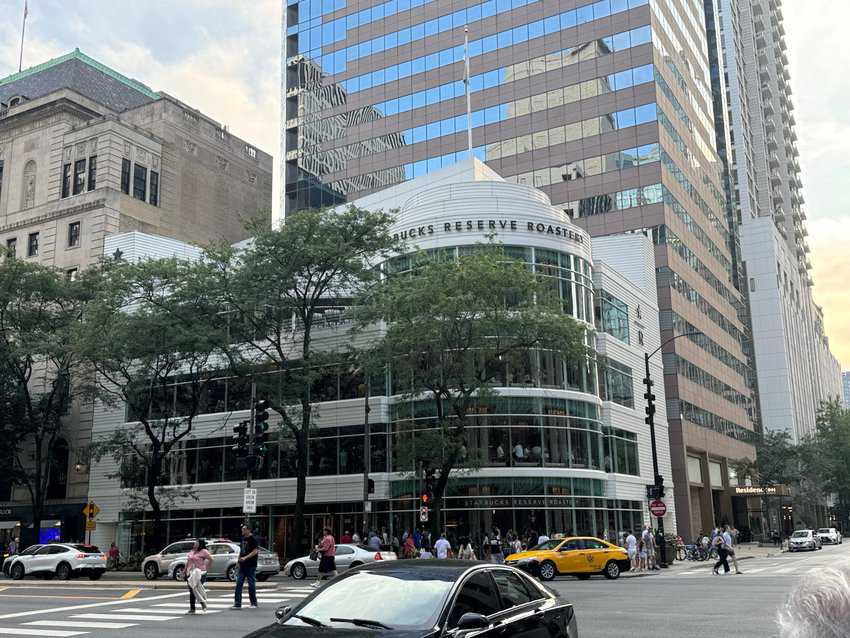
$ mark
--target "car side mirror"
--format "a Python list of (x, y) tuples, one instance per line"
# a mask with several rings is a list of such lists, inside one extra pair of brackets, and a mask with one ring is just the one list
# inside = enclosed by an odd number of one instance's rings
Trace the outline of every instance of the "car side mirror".
[(291, 612), (292, 608), (291, 606), (280, 606), (275, 611), (275, 616), (278, 621), (281, 621)]
[(467, 612), (460, 617), (457, 627), (460, 630), (469, 630), (482, 629), (488, 627), (490, 624), (489, 620), (481, 614), (473, 612)]

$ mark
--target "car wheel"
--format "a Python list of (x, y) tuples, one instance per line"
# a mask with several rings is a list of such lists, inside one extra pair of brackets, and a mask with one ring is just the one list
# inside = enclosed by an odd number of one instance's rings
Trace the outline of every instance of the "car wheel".
[(56, 577), (61, 580), (69, 580), (71, 575), (71, 569), (68, 564), (63, 562), (58, 565), (55, 572)]
[(256, 577), (257, 580), (261, 582), (265, 582), (270, 578), (270, 574), (258, 574)]
[(172, 578), (176, 581), (185, 581), (185, 566), (179, 565), (173, 569), (172, 574)]
[(576, 577), (580, 580), (589, 580), (591, 576), (590, 574), (576, 574)]
[(541, 564), (539, 573), (541, 580), (545, 581), (549, 581), (553, 580), (557, 572), (555, 565), (552, 561), (547, 560)]
[(349, 569), (353, 569), (362, 565), (364, 563), (360, 562), (354, 562), (350, 564)]
[(103, 575), (104, 572), (100, 571), (94, 571), (90, 573), (89, 572), (88, 578), (93, 581), (99, 580)]
[(300, 563), (296, 563), (290, 570), (290, 574), (294, 579), (298, 580), (302, 580), (306, 578), (307, 571), (304, 565)]
[(159, 569), (157, 564), (153, 562), (148, 562), (145, 566), (143, 570), (144, 575), (147, 580), (154, 580), (158, 578), (159, 574)]
[(23, 565), (19, 563), (17, 563), (11, 567), (11, 578), (14, 580), (20, 580), (24, 578), (25, 574), (25, 569)]
[(226, 576), (229, 582), (235, 582), (237, 578), (237, 572), (238, 568), (237, 565), (232, 565), (227, 569)]
[(615, 561), (611, 560), (606, 565), (603, 573), (606, 578), (612, 580), (617, 579), (620, 575), (620, 568), (619, 564)]

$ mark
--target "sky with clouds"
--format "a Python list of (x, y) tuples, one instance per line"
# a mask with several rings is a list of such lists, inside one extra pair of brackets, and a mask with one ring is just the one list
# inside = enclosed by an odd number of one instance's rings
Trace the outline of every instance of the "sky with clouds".
[[(75, 47), (120, 72), (173, 95), (229, 127), (233, 132), (272, 154), (278, 156), (280, 0), (150, 0), (134, 3), (111, 0), (29, 0), (24, 68), (68, 52)], [(850, 50), (844, 26), (850, 23), (850, 5), (832, 0), (784, 0), (784, 14), (796, 118), (813, 263), (816, 301), (823, 306), (832, 348), (846, 368), (850, 368), (850, 187), (850, 75)], [(0, 78), (17, 70), (23, 0), (0, 0)]]

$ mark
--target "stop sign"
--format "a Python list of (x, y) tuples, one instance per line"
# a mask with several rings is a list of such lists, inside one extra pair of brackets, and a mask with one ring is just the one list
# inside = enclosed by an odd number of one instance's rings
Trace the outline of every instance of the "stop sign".
[(662, 517), (666, 515), (667, 509), (666, 505), (663, 501), (659, 500), (652, 500), (649, 505), (649, 509), (652, 515), (656, 517)]

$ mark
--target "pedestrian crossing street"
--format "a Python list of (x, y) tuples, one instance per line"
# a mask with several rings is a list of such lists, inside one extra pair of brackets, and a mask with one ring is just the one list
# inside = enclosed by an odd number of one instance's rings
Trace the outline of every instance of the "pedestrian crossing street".
[[(44, 609), (41, 619), (29, 620), (32, 616), (20, 619), (20, 625), (0, 620), (0, 636), (27, 636), (49, 638), (65, 638), (138, 627), (145, 629), (154, 629), (157, 623), (180, 620), (188, 614), (188, 593), (182, 596), (161, 597), (157, 596), (130, 599), (123, 603), (109, 603), (101, 606), (93, 605), (87, 609), (59, 612)], [(258, 590), (257, 597), (260, 609), (269, 614), (269, 623), (273, 618), (271, 611), (283, 604), (296, 604), (315, 590), (309, 586), (290, 587), (280, 587), (275, 590)], [(203, 612), (198, 604), (195, 618), (224, 613), (257, 613), (251, 609), (246, 586), (242, 599), (242, 610), (230, 609), (234, 601), (233, 591), (225, 593), (220, 590), (208, 590), (207, 611)]]

